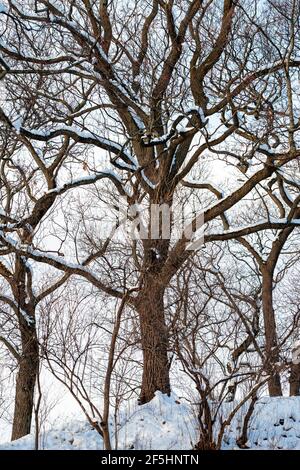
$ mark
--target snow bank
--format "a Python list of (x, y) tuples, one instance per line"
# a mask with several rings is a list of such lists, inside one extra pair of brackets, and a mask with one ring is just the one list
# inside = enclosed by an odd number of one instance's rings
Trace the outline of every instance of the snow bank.
[[(50, 429), (41, 436), (40, 443), (40, 448), (47, 450), (80, 450), (84, 449), (89, 450), (94, 450), (103, 449), (102, 439), (97, 432), (91, 426), (91, 425), (84, 421), (72, 421), (67, 424), (57, 429)], [(0, 450), (30, 450), (34, 449), (34, 434), (27, 434), (29, 435), (15, 441), (0, 445)]]
[[(136, 407), (131, 414), (127, 411), (122, 414), (118, 428), (118, 449), (124, 449), (185, 450), (192, 449), (194, 444), (198, 439), (198, 428), (195, 414), (191, 407), (177, 399), (175, 395), (168, 397), (158, 392), (155, 397), (150, 403)], [(250, 449), (267, 450), (287, 449), (300, 450), (300, 397), (283, 397), (273, 398), (265, 397), (258, 401), (248, 427), (248, 440), (247, 445)], [(41, 436), (40, 449), (55, 450), (103, 450), (103, 443), (101, 437), (88, 423), (80, 421), (73, 421), (57, 429), (50, 429)], [(246, 412), (247, 408), (245, 405), (226, 430), (222, 449), (237, 449), (236, 438), (241, 435), (242, 419)], [(34, 448), (34, 435), (29, 435), (14, 442), (0, 445), (0, 450), (27, 450)], [(115, 443), (115, 437), (112, 432), (111, 441)]]
[[(182, 403), (174, 396), (169, 397), (157, 391), (155, 398), (150, 403), (140, 406), (136, 406), (132, 413), (127, 411), (122, 414), (118, 428), (118, 449), (191, 449), (196, 438), (196, 429), (197, 423), (189, 406)], [(73, 421), (60, 428), (47, 430), (41, 437), (40, 448), (47, 450), (103, 450), (103, 443), (101, 437), (87, 422)], [(34, 435), (29, 435), (16, 441), (0, 445), (0, 450), (27, 450), (34, 449)], [(113, 445), (116, 439), (112, 431), (111, 440)]]
[[(89, 423), (82, 421), (72, 421), (65, 425), (56, 429), (47, 430), (40, 438), (40, 448), (47, 450), (103, 450), (103, 444), (100, 436)], [(12, 442), (0, 445), (0, 450), (34, 450), (34, 435), (31, 434)]]
[(256, 406), (254, 415), (249, 426), (249, 446), (254, 449), (283, 449), (300, 450), (300, 397), (278, 397), (268, 398), (260, 399)]
[(190, 407), (178, 400), (174, 394), (170, 397), (159, 392), (157, 392), (154, 399), (150, 403), (137, 407), (133, 413), (126, 420), (124, 419), (123, 424), (119, 431), (119, 448), (123, 449), (172, 450), (170, 449), (185, 450), (192, 448), (197, 439), (197, 424), (196, 419)]
[[(248, 440), (247, 445), (250, 449), (257, 450), (300, 450), (300, 397), (264, 397), (257, 402), (248, 427)], [(231, 426), (226, 431), (223, 442), (222, 449), (237, 449), (236, 438), (241, 434), (242, 418), (240, 413), (233, 421)], [(246, 408), (243, 408), (242, 414), (246, 413)]]

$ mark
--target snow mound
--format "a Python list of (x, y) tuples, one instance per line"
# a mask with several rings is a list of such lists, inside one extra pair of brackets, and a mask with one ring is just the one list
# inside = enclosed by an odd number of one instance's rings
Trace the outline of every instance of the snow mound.
[(160, 450), (185, 450), (192, 449), (197, 439), (197, 420), (190, 406), (185, 404), (178, 400), (174, 394), (169, 397), (161, 392), (157, 392), (152, 401), (147, 404), (137, 407), (133, 413), (124, 420), (119, 432), (119, 448), (123, 449)]
[[(199, 429), (195, 412), (191, 406), (178, 400), (175, 395), (169, 396), (157, 392), (154, 398), (150, 403), (140, 406), (135, 406), (132, 412), (124, 410), (120, 417), (116, 436), (111, 428), (111, 441), (113, 446), (121, 450), (131, 449), (136, 450), (191, 450), (199, 438)], [(274, 398), (264, 397), (257, 402), (248, 427), (248, 440), (247, 445), (248, 449), (267, 450), (287, 449), (294, 450), (300, 450), (300, 397), (278, 397)], [(39, 448), (49, 450), (103, 450), (103, 444), (102, 437), (86, 421), (72, 421), (57, 429), (51, 428), (41, 436)], [(222, 449), (238, 449), (236, 440), (240, 435), (247, 406), (245, 405), (236, 416), (226, 430), (223, 441)], [(34, 436), (32, 434), (13, 442), (0, 445), (0, 450), (27, 450), (34, 449)], [(226, 408), (226, 412), (231, 411)]]
[[(157, 392), (153, 400), (147, 404), (135, 407), (131, 414), (126, 410), (121, 416), (117, 434), (117, 449), (148, 449), (162, 449), (191, 449), (196, 440), (197, 428), (197, 423), (191, 408), (187, 405), (180, 402), (174, 394), (170, 397), (161, 393)], [(40, 448), (47, 450), (103, 450), (103, 442), (101, 436), (87, 422), (73, 421), (60, 428), (47, 430), (40, 438)], [(34, 449), (34, 435), (31, 434), (20, 439), (10, 443), (0, 445), (0, 450), (29, 450)], [(112, 429), (111, 435), (112, 446), (114, 447), (116, 438)]]
[[(81, 421), (72, 421), (66, 425), (57, 429), (52, 429), (45, 432), (41, 437), (39, 447), (44, 450), (103, 450), (103, 443), (101, 437), (89, 423)], [(5, 444), (0, 444), (0, 450), (34, 450), (34, 435), (30, 434), (15, 441)]]
[(249, 447), (255, 449), (267, 449), (271, 450), (281, 449), (300, 450), (300, 397), (275, 397), (271, 398), (267, 397), (260, 400), (255, 407), (255, 412), (249, 426)]
[[(248, 426), (248, 438), (247, 447), (254, 450), (300, 450), (300, 397), (263, 397), (256, 403), (254, 411)], [(222, 449), (237, 449), (236, 439), (241, 433), (242, 426), (247, 407), (243, 408), (226, 431), (224, 436)]]

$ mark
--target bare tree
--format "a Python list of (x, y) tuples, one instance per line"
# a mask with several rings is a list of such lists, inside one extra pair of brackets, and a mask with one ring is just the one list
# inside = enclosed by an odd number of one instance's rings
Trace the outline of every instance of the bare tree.
[[(239, 285), (239, 277), (244, 276), (226, 268), (226, 282), (222, 270), (229, 258), (217, 249), (213, 256), (194, 260), (182, 273), (185, 279), (189, 276), (189, 283), (179, 282), (178, 292), (180, 299), (177, 303), (177, 320), (173, 331), (174, 351), (184, 371), (194, 384), (196, 391), (195, 403), (197, 404), (200, 433), (196, 448), (202, 450), (220, 450), (225, 441), (228, 428), (238, 417), (243, 423), (241, 435), (237, 435), (237, 444), (242, 448), (246, 446), (248, 425), (254, 409), (254, 405), (270, 378), (270, 374), (266, 373), (264, 351), (260, 346), (259, 333), (259, 323), (260, 303), (257, 298), (257, 291), (254, 287), (253, 297), (248, 285), (248, 291), (244, 292)], [(281, 371), (287, 370), (288, 364), (283, 364), (277, 368)]]
[[(126, 303), (126, 297), (117, 305), (114, 313), (111, 305), (112, 314), (106, 318), (99, 306), (99, 297), (78, 285), (69, 286), (68, 293), (61, 298), (57, 296), (47, 299), (42, 308), (42, 323), (41, 327), (42, 335), (41, 352), (46, 366), (57, 380), (65, 386), (80, 407), (91, 426), (98, 432), (103, 439), (104, 449), (111, 450), (117, 442), (118, 422), (113, 423), (112, 408), (116, 414), (122, 400), (136, 394), (137, 382), (134, 382), (130, 357), (133, 353), (135, 342), (130, 339), (126, 330), (127, 324), (130, 320), (124, 311)], [(130, 373), (122, 371), (121, 362), (126, 360), (126, 364), (130, 369)], [(126, 389), (118, 387), (119, 383), (125, 385)], [(105, 301), (101, 308), (105, 308)]]
[[(141, 404), (149, 401), (157, 390), (170, 394), (168, 349), (169, 341), (165, 313), (165, 293), (172, 279), (193, 253), (186, 230), (176, 242), (161, 237), (145, 237), (130, 247), (132, 264), (136, 265), (137, 292), (131, 294), (108, 283), (105, 274), (107, 261), (101, 249), (75, 263), (68, 256), (68, 252), (52, 255), (39, 244), (33, 246), (32, 232), (39, 230), (49, 212), (64, 194), (75, 188), (92, 184), (99, 186), (108, 179), (117, 197), (124, 197), (128, 206), (143, 202), (146, 206), (149, 234), (151, 225), (151, 209), (154, 203), (172, 208), (187, 186), (197, 192), (212, 192), (216, 199), (212, 205), (197, 208), (195, 216), (186, 228), (193, 228), (202, 217), (207, 226), (205, 242), (238, 238), (271, 228), (278, 229), (300, 225), (293, 210), (288, 220), (256, 219), (247, 227), (236, 226), (229, 215), (247, 197), (252, 197), (255, 189), (278, 173), (282, 174), (291, 162), (299, 157), (298, 129), (293, 84), (299, 69), (297, 35), (299, 31), (298, 0), (286, 1), (282, 7), (267, 0), (264, 7), (258, 9), (258, 2), (220, 1), (150, 1), (145, 5), (133, 0), (125, 11), (121, 2), (56, 1), (21, 2), (6, 0), (1, 11), (3, 40), (0, 46), (5, 85), (14, 89), (14, 99), (1, 104), (1, 121), (6, 132), (11, 132), (28, 152), (34, 171), (41, 177), (39, 190), (26, 215), (20, 214), (8, 225), (7, 221), (0, 234), (2, 245), (18, 257), (48, 264), (67, 273), (81, 275), (106, 294), (118, 299), (126, 298), (139, 317), (143, 360), (143, 374), (140, 397)], [(209, 157), (218, 160), (231, 169), (232, 185), (226, 196), (209, 182), (192, 179), (194, 170), (207, 163)], [(104, 169), (99, 160), (99, 149), (108, 155), (109, 170)], [(74, 160), (89, 171), (89, 175), (77, 177)], [(29, 117), (25, 113), (24, 99), (32, 99)], [(23, 246), (17, 242), (21, 229)]]

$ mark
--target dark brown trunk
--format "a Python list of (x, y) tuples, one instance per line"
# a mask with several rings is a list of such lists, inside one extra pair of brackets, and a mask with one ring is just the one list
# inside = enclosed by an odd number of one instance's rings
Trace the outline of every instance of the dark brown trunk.
[(143, 370), (142, 383), (140, 397), (140, 404), (147, 403), (153, 398), (156, 391), (160, 391), (163, 393), (170, 394), (169, 366), (168, 359), (168, 335), (165, 322), (164, 303), (164, 289), (155, 282), (154, 278), (145, 281), (143, 289), (139, 297), (138, 304), (138, 311), (140, 320), (141, 338), (143, 357)]
[(33, 410), (35, 384), (39, 366), (39, 351), (35, 328), (34, 325), (27, 325), (26, 320), (22, 326), (21, 338), (22, 336), (22, 352), (17, 375), (14, 412), (12, 435), (11, 439), (15, 440), (30, 433)]
[(268, 384), (269, 396), (282, 396), (282, 391), (279, 373), (275, 369), (276, 362), (279, 362), (279, 356), (277, 336), (275, 313), (273, 306), (273, 274), (270, 270), (266, 269), (262, 272), (263, 277), (262, 284), (262, 300), (265, 336), (266, 372), (271, 375)]
[(289, 380), (290, 386), (290, 396), (300, 396), (300, 364), (292, 364), (291, 367)]
[(207, 435), (203, 435), (198, 442), (195, 447), (195, 450), (217, 450), (217, 448), (216, 444), (207, 437)]
[(217, 450), (217, 446), (214, 441), (213, 430), (213, 424), (210, 406), (209, 405), (208, 398), (205, 393), (201, 390), (201, 386), (197, 386), (198, 391), (201, 398), (199, 414), (198, 416), (200, 431), (200, 438), (198, 442), (195, 446), (195, 450)]
[(15, 277), (16, 281), (13, 287), (14, 295), (18, 308), (18, 317), (21, 340), (21, 351), (16, 382), (16, 386), (12, 435), (11, 439), (15, 440), (24, 436), (30, 433), (34, 402), (34, 393), (36, 381), (39, 369), (39, 348), (36, 330), (35, 319), (35, 307), (31, 300), (27, 300), (27, 291), (26, 287), (27, 271), (26, 265), (22, 257), (16, 256)]
[(248, 433), (249, 423), (254, 411), (256, 402), (257, 402), (258, 398), (255, 392), (254, 394), (251, 398), (251, 401), (247, 412), (244, 419), (243, 423), (241, 437), (237, 438), (236, 442), (239, 448), (243, 449), (247, 449), (248, 448), (247, 444), (248, 438)]

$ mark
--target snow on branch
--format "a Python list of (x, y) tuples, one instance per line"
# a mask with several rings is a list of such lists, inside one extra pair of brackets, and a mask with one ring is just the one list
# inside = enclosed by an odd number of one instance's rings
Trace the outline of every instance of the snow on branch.
[(95, 183), (100, 180), (106, 178), (111, 180), (114, 184), (118, 190), (120, 194), (125, 196), (127, 194), (125, 188), (123, 187), (121, 178), (116, 174), (112, 171), (108, 169), (109, 170), (104, 170), (91, 176), (82, 177), (66, 183), (51, 190), (47, 194), (55, 193), (58, 195), (62, 194), (71, 189)]
[(17, 315), (20, 314), (24, 318), (28, 325), (29, 326), (31, 326), (35, 324), (35, 319), (22, 309), (20, 307), (15, 301), (15, 300), (7, 296), (2, 294), (1, 296), (0, 294), (0, 301), (7, 304), (8, 306), (12, 308)]
[(63, 126), (47, 131), (36, 130), (32, 130), (21, 127), (20, 126), (19, 133), (31, 139), (46, 142), (56, 137), (63, 136), (69, 136), (78, 142), (87, 144), (94, 145), (104, 150), (106, 150), (120, 157), (124, 158), (131, 163), (130, 167), (133, 169), (137, 169), (137, 164), (133, 156), (121, 145), (111, 140), (101, 137), (90, 131), (84, 131), (74, 126)]
[(124, 293), (123, 291), (114, 288), (106, 285), (99, 278), (93, 274), (92, 270), (85, 266), (67, 261), (61, 256), (57, 256), (35, 249), (30, 246), (26, 246), (22, 245), (10, 236), (7, 235), (0, 229), (0, 238), (1, 242), (11, 249), (14, 252), (21, 256), (32, 259), (38, 262), (47, 264), (59, 270), (70, 274), (83, 276), (93, 284), (104, 292), (116, 298), (122, 298)]

